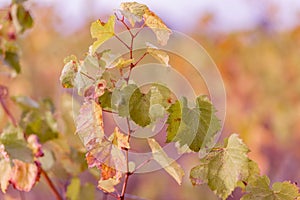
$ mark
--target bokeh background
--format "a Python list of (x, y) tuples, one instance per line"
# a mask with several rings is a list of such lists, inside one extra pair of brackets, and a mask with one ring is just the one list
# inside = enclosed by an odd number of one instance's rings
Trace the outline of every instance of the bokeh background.
[[(257, 162), (263, 174), (267, 174), (272, 182), (287, 180), (299, 183), (300, 179), (300, 22), (300, 1), (296, 0), (227, 0), (223, 1), (193, 0), (186, 1), (176, 0), (151, 1), (141, 0), (140, 3), (144, 3), (162, 18), (171, 29), (180, 31), (192, 37), (204, 47), (217, 65), (224, 80), (227, 96), (227, 113), (222, 138), (234, 132), (240, 135), (251, 150), (250, 157)], [(23, 73), (14, 79), (10, 79), (4, 76), (0, 76), (0, 83), (10, 83), (10, 95), (26, 95), (36, 99), (48, 97), (52, 98), (58, 108), (57, 117), (62, 115), (61, 100), (65, 92), (59, 84), (59, 78), (65, 56), (72, 54), (82, 58), (92, 42), (89, 31), (90, 23), (99, 18), (106, 20), (113, 10), (118, 7), (122, 1), (96, 0), (29, 0), (25, 5), (30, 9), (35, 21), (34, 27), (18, 39), (22, 49), (21, 62)], [(188, 178), (188, 170), (197, 164), (197, 157), (183, 156), (179, 161), (183, 166), (187, 173), (182, 186), (179, 186), (163, 171), (140, 175), (130, 180), (129, 193), (148, 199), (209, 199), (217, 199), (211, 191), (205, 186), (193, 187)], [(52, 193), (43, 187), (43, 182), (30, 193), (25, 195), (29, 199), (51, 198)], [(10, 189), (11, 194), (4, 196), (0, 195), (0, 199), (16, 199), (20, 198)], [(0, 124), (4, 125), (7, 119), (0, 109)], [(0, 7), (4, 8), (9, 5), (10, 0), (0, 0)], [(236, 191), (231, 199), (239, 199), (239, 191)], [(98, 198), (102, 199), (102, 192), (97, 192)], [(11, 105), (12, 109), (18, 114), (18, 109)], [(59, 177), (52, 174), (59, 184)], [(72, 130), (72, 128), (67, 129), (62, 126), (63, 130)]]

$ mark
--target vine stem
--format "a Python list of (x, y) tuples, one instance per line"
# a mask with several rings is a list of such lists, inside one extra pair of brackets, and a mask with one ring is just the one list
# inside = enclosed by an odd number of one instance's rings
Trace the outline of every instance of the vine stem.
[(53, 183), (46, 172), (41, 168), (41, 173), (44, 177), (46, 181), (53, 193), (54, 193), (57, 200), (63, 200), (63, 199), (55, 187)]
[(12, 122), (15, 127), (17, 127), (17, 123), (14, 117), (9, 110), (6, 104), (5, 100), (8, 96), (8, 88), (6, 86), (0, 85), (0, 103), (4, 111), (9, 118), (11, 122)]

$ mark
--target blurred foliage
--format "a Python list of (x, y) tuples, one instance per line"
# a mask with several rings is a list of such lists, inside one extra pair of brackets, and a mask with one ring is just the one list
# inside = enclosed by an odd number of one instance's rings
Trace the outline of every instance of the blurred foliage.
[[(238, 132), (242, 137), (251, 150), (250, 156), (258, 163), (263, 173), (269, 175), (271, 182), (286, 180), (299, 183), (300, 171), (300, 136), (299, 132), (300, 128), (299, 120), (300, 116), (300, 69), (300, 27), (283, 32), (270, 31), (261, 27), (251, 31), (239, 32), (227, 34), (218, 33), (206, 34), (205, 29), (209, 22), (205, 21), (199, 25), (191, 35), (195, 39), (206, 49), (219, 68), (225, 83), (227, 98), (227, 112), (224, 133)], [(12, 95), (27, 95), (35, 99), (42, 97), (51, 97), (58, 108), (54, 115), (59, 119), (58, 128), (65, 136), (66, 142), (78, 150), (81, 143), (73, 134), (75, 129), (72, 125), (72, 114), (70, 110), (69, 100), (61, 101), (62, 90), (58, 82), (62, 65), (61, 60), (71, 53), (82, 57), (88, 46), (92, 41), (89, 34), (89, 24), (80, 31), (69, 36), (55, 31), (52, 19), (53, 13), (49, 8), (40, 8), (32, 6), (32, 11), (35, 17), (35, 25), (32, 30), (19, 40), (23, 49), (22, 62), (23, 73), (17, 80), (13, 80), (9, 86)], [(129, 192), (148, 199), (216, 199), (214, 195), (205, 187), (193, 188), (187, 178), (183, 180), (182, 187), (177, 186), (175, 181), (170, 182), (166, 174), (157, 172), (149, 174), (143, 174), (132, 179), (133, 184), (128, 187)], [(198, 159), (187, 156), (179, 159), (184, 169), (189, 170), (189, 166), (194, 166), (198, 164)], [(59, 183), (63, 184), (62, 178), (67, 176), (62, 166), (54, 166), (58, 168), (51, 173), (56, 175)], [(11, 110), (17, 115), (21, 115), (17, 108), (10, 104)], [(2, 119), (0, 110), (0, 127), (4, 127), (6, 119)], [(63, 151), (64, 144), (58, 144), (51, 148), (59, 148)], [(1, 75), (0, 84), (10, 79)], [(184, 68), (181, 62), (175, 62), (175, 67)], [(7, 192), (13, 197), (17, 197), (10, 188)], [(27, 193), (26, 198), (33, 197), (31, 193)], [(66, 152), (73, 152), (69, 148)], [(108, 120), (112, 120), (108, 117), (104, 116)]]

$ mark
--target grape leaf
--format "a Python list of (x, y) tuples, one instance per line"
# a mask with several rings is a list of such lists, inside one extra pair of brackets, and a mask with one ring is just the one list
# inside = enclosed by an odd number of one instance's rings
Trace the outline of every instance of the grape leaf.
[(214, 140), (215, 135), (220, 129), (220, 123), (218, 119), (215, 115), (215, 109), (211, 103), (206, 96), (199, 96), (196, 100), (196, 107), (192, 109), (188, 108), (187, 101), (184, 97), (181, 101), (177, 101), (168, 109), (169, 115), (167, 122), (168, 126), (167, 131), (167, 142), (179, 142), (181, 146), (187, 144), (192, 151), (198, 152), (202, 148), (210, 146)]
[(113, 15), (108, 19), (107, 23), (103, 23), (100, 19), (92, 23), (90, 30), (92, 38), (96, 38), (97, 40), (93, 43), (92, 48), (92, 53), (95, 53), (98, 48), (99, 47), (107, 40), (114, 36), (115, 32), (114, 34), (115, 16)]
[(104, 94), (99, 97), (98, 100), (98, 101), (103, 109), (106, 109), (112, 111), (112, 92), (108, 91), (110, 90), (105, 89), (104, 92)]
[(152, 151), (154, 160), (156, 160), (167, 172), (168, 173), (175, 179), (178, 184), (181, 184), (182, 180), (183, 175), (184, 177), (184, 172), (180, 165), (175, 161), (167, 156), (167, 155), (160, 146), (154, 139), (148, 139), (148, 143)]
[(5, 153), (5, 148), (3, 144), (0, 144), (0, 183), (1, 189), (3, 193), (6, 193), (7, 188), (8, 188), (11, 172), (12, 170), (9, 157), (7, 153), (6, 151)]
[(130, 115), (130, 105), (129, 107), (131, 97), (136, 89), (137, 91), (137, 86), (134, 84), (130, 84), (120, 89), (116, 89), (113, 93), (112, 98), (112, 109), (118, 111), (119, 116), (124, 117), (126, 117)]
[(10, 181), (15, 188), (21, 191), (25, 191), (27, 192), (31, 190), (31, 189), (34, 185), (35, 184), (38, 177), (38, 167), (34, 164), (30, 163), (26, 163), (16, 159), (15, 159), (13, 160), (12, 160), (14, 165), (12, 169)]
[(229, 138), (225, 140), (223, 147), (216, 148), (211, 151), (208, 155), (200, 160), (201, 164), (193, 168), (190, 173), (190, 177), (191, 181), (194, 185), (198, 185), (203, 183), (207, 183), (211, 190), (215, 192), (217, 195), (223, 199), (226, 199), (237, 186), (239, 181), (243, 180), (249, 177), (251, 170), (249, 170), (249, 160), (247, 156), (249, 150), (245, 144), (239, 139), (237, 134), (232, 134)]
[[(14, 101), (22, 108), (23, 108), (22, 116), (20, 122), (20, 126), (25, 130), (25, 134), (28, 135), (34, 134), (38, 136), (40, 142), (44, 143), (47, 141), (54, 139), (58, 137), (58, 127), (57, 122), (53, 115), (54, 111), (54, 107), (52, 102), (48, 99), (43, 100), (38, 103), (38, 107), (36, 109), (36, 104), (34, 103), (34, 106), (29, 107), (30, 105), (25, 106), (23, 101), (21, 101), (25, 98), (21, 96), (17, 97), (14, 97)], [(31, 101), (27, 97), (27, 102)], [(32, 104), (34, 102), (36, 101), (31, 100)]]
[(270, 181), (268, 177), (266, 176), (262, 176), (251, 182), (246, 186), (246, 194), (240, 199), (245, 200), (253, 200), (251, 199), (260, 200), (294, 200), (299, 198), (300, 196), (297, 186), (287, 181), (283, 182), (277, 182), (272, 185), (272, 188), (270, 188)]
[(134, 62), (134, 59), (125, 59), (122, 57), (118, 59), (117, 62), (113, 63), (113, 66), (119, 69), (125, 68), (130, 66), (130, 64)]
[(4, 56), (4, 63), (10, 67), (14, 70), (16, 71), (14, 72), (20, 73), (21, 71), (21, 67), (19, 61), (20, 63), (19, 58), (19, 54), (18, 56), (17, 52), (11, 51), (5, 51)]
[(113, 133), (113, 135), (112, 144), (113, 144), (118, 147), (120, 148), (124, 148), (129, 149), (130, 147), (128, 140), (128, 136), (125, 135), (119, 131), (118, 127), (116, 127)]
[(75, 84), (74, 85), (76, 75), (78, 70), (78, 63), (76, 61), (72, 60), (65, 64), (61, 73), (60, 80), (61, 83), (64, 88), (73, 88)]
[(151, 119), (149, 115), (150, 103), (150, 99), (151, 93), (145, 94), (141, 92), (139, 88), (137, 88), (132, 94), (130, 98), (129, 104), (129, 108), (130, 118), (137, 124), (143, 127), (144, 127), (150, 124), (151, 123)]
[(137, 3), (138, 2), (127, 2), (121, 4), (121, 8), (120, 13), (121, 11), (122, 15), (128, 19), (132, 26), (134, 26), (136, 22), (140, 22), (143, 19), (145, 23), (155, 34), (160, 45), (166, 45), (170, 35), (172, 32), (158, 16), (150, 10), (149, 9), (146, 5)]
[(168, 54), (164, 51), (160, 50), (155, 46), (148, 42), (146, 44), (147, 48), (147, 52), (161, 63), (167, 66), (169, 66), (169, 58)]
[(113, 178), (111, 178), (104, 180), (100, 179), (98, 182), (98, 188), (106, 192), (111, 193), (115, 191), (115, 187), (114, 186), (119, 184), (120, 181)]
[(120, 8), (121, 7), (120, 11), (125, 18), (127, 18), (132, 26), (133, 27), (134, 27), (136, 22), (140, 22), (143, 20), (143, 16), (145, 12), (148, 8), (146, 5), (137, 3), (138, 2), (126, 2), (121, 4)]
[(85, 147), (88, 151), (89, 151), (94, 148), (95, 143), (100, 142), (102, 139), (104, 135), (103, 123), (102, 110), (101, 106), (96, 103), (93, 101), (86, 101), (81, 107), (78, 115), (75, 122), (76, 124), (76, 131)]
[(155, 34), (159, 44), (162, 45), (166, 45), (172, 32), (158, 16), (154, 13), (148, 9), (146, 9), (144, 14), (143, 17), (144, 17), (145, 23)]
[(5, 150), (7, 153), (10, 159), (18, 159), (25, 162), (33, 162), (33, 153), (31, 149), (28, 146), (21, 129), (11, 126), (7, 126), (2, 132), (0, 136), (0, 144), (2, 144), (5, 146)]

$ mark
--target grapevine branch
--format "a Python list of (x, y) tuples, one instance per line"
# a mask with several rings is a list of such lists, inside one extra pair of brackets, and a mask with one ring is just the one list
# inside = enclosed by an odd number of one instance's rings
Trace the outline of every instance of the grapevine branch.
[(42, 169), (41, 168), (41, 173), (44, 177), (46, 181), (53, 193), (54, 193), (57, 200), (63, 200), (63, 199), (60, 195), (56, 188), (55, 187), (53, 183), (46, 172)]
[(3, 109), (6, 114), (7, 115), (14, 126), (17, 127), (17, 123), (14, 117), (9, 110), (6, 104), (5, 100), (8, 96), (8, 88), (6, 86), (0, 85), (0, 102)]

